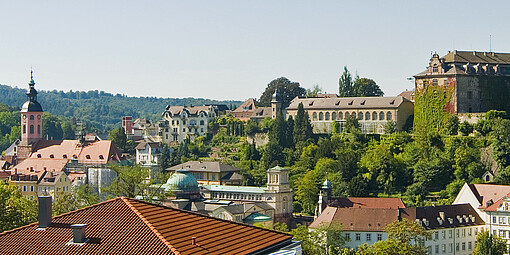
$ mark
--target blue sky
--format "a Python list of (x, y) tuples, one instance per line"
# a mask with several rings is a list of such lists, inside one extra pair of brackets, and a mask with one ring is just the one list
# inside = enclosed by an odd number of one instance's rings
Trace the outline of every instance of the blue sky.
[(0, 83), (24, 88), (29, 80), (30, 67), (33, 66), (37, 89), (49, 90), (101, 90), (133, 96), (182, 97), (200, 97), (216, 99), (244, 99), (259, 96), (271, 80), (284, 76), (306, 88), (317, 84), (329, 93), (337, 93), (338, 80), (345, 64), (354, 73), (374, 79), (387, 95), (394, 95), (415, 85), (406, 78), (424, 70), (433, 50), (442, 55), (453, 49), (489, 51), (489, 36), (492, 35), (492, 50), (498, 52), (510, 52), (509, 14), (510, 1), (263, 1), (92, 1), (0, 1)]

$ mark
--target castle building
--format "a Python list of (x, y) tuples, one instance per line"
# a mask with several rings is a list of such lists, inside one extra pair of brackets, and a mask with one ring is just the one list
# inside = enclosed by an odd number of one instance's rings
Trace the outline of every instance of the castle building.
[(301, 98), (297, 97), (293, 99), (285, 110), (286, 117), (292, 116), (295, 118), (300, 104), (302, 104), (304, 109), (308, 114), (313, 128), (313, 133), (332, 133), (334, 122), (338, 122), (340, 127), (340, 131), (342, 130), (346, 119), (350, 116), (354, 116), (357, 118), (363, 133), (375, 133), (380, 134), (384, 133), (385, 124), (391, 121), (395, 123), (397, 130), (402, 130), (408, 120), (414, 113), (414, 106), (411, 101), (401, 96), (391, 97), (349, 97), (341, 98), (336, 96), (326, 95), (320, 95), (323, 97), (305, 98)]
[(490, 110), (510, 110), (510, 105), (507, 103), (510, 98), (510, 53), (481, 52), (471, 51), (461, 51), (453, 50), (441, 58), (437, 53), (433, 55), (426, 70), (415, 75), (415, 92), (417, 97), (423, 93), (424, 89), (430, 86), (441, 88), (452, 95), (447, 95), (450, 99), (445, 108), (447, 112), (456, 114), (486, 112)]

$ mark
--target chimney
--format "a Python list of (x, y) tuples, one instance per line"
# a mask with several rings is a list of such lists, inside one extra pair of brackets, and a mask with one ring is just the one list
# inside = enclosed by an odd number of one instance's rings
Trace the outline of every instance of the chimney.
[(196, 246), (196, 237), (192, 237), (191, 240), (191, 244), (194, 246)]
[(76, 244), (81, 244), (86, 242), (87, 241), (86, 236), (86, 228), (87, 224), (72, 224), (71, 227), (73, 231), (73, 240), (72, 242)]
[(52, 197), (50, 196), (39, 196), (38, 199), (38, 219), (39, 223), (38, 228), (40, 229), (44, 229), (50, 225), (52, 221)]

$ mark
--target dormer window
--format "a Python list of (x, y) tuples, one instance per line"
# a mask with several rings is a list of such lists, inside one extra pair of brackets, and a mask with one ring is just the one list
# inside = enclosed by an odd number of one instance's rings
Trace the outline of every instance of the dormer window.
[(65, 154), (64, 153), (62, 157), (64, 158), (67, 158), (67, 155)]
[(435, 73), (439, 72), (438, 71), (438, 65), (436, 64), (434, 64), (432, 69), (434, 70), (431, 70)]
[(104, 156), (103, 155), (99, 155), (99, 159), (103, 160), (104, 158)]
[(86, 159), (91, 159), (91, 156), (90, 155), (86, 155)]

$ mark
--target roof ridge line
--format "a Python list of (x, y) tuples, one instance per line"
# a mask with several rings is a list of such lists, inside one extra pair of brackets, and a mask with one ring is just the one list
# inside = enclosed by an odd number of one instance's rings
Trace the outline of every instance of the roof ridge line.
[(176, 255), (180, 255), (180, 252), (167, 241), (162, 235), (136, 208), (132, 205), (128, 199), (124, 197), (120, 197), (121, 200), (138, 216), (164, 244)]

